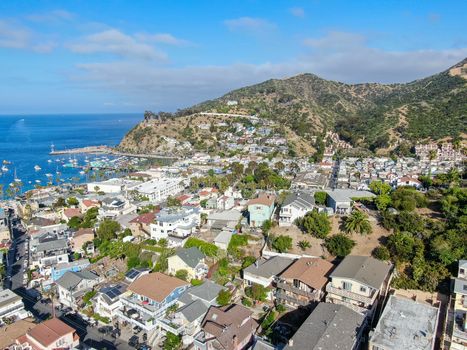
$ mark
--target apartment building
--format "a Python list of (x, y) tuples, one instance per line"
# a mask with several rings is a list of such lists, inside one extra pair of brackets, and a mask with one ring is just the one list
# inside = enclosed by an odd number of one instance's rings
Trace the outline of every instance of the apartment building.
[(8, 289), (3, 289), (5, 290), (0, 290), (0, 326), (6, 323), (12, 323), (18, 320), (28, 318), (29, 314), (25, 309), (24, 304), (21, 297), (16, 294), (12, 291)]
[(200, 209), (193, 207), (181, 207), (177, 208), (165, 208), (155, 215), (154, 222), (150, 224), (150, 228), (151, 238), (158, 240), (162, 238), (168, 239), (171, 236), (179, 238), (185, 238), (190, 236), (200, 224)]
[(467, 260), (459, 260), (457, 278), (453, 278), (453, 294), (451, 298), (452, 312), (452, 319), (450, 327), (452, 330), (451, 335), (451, 343), (450, 350), (467, 350)]

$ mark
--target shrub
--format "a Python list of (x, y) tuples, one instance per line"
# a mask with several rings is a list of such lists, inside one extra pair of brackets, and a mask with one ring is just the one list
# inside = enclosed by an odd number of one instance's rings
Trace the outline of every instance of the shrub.
[(292, 238), (288, 236), (282, 235), (278, 235), (280, 236), (274, 237), (272, 239), (272, 247), (280, 253), (284, 253), (288, 251), (288, 250), (292, 248)]
[(390, 259), (390, 253), (388, 249), (384, 246), (379, 246), (375, 248), (372, 253), (373, 257), (379, 260), (385, 260), (385, 261)]
[(226, 289), (222, 289), (219, 293), (216, 299), (217, 303), (221, 306), (224, 306), (230, 304), (232, 296), (231, 292), (230, 291)]
[(315, 203), (319, 205), (326, 205), (327, 193), (323, 191), (317, 191), (319, 192), (315, 192), (314, 195)]
[(188, 279), (188, 271), (184, 269), (182, 269), (177, 271), (176, 272), (175, 277), (176, 277), (185, 281), (189, 280)]
[(307, 213), (304, 217), (297, 220), (297, 224), (300, 229), (306, 233), (311, 234), (316, 237), (323, 239), (330, 233), (331, 229), (331, 224), (327, 214), (325, 212), (319, 213), (316, 209)]
[(338, 234), (325, 239), (325, 246), (330, 254), (339, 257), (343, 257), (349, 254), (355, 245), (355, 241), (343, 234)]

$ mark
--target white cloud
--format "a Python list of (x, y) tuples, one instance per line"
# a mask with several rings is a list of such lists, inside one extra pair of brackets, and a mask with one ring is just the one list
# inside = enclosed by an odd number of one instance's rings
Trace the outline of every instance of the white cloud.
[(299, 7), (293, 7), (289, 9), (289, 11), (293, 16), (301, 18), (305, 17), (305, 10), (303, 8)]
[(31, 33), (28, 29), (0, 19), (0, 47), (6, 48), (23, 49), (28, 47), (31, 36)]
[(67, 21), (73, 19), (74, 15), (70, 12), (60, 9), (59, 9), (48, 12), (31, 14), (25, 17), (29, 20), (35, 22), (47, 22), (52, 23), (50, 22)]
[(151, 34), (143, 33), (139, 33), (134, 36), (142, 41), (158, 43), (176, 46), (182, 46), (190, 44), (190, 42), (186, 40), (178, 38), (168, 33), (161, 33)]
[(125, 34), (118, 30), (114, 29), (111, 29), (89, 35), (74, 43), (66, 45), (72, 52), (84, 54), (104, 53), (108, 53), (127, 58), (138, 58), (150, 60), (159, 60), (159, 61), (167, 59), (166, 54), (158, 50), (153, 46), (148, 44), (133, 36)]
[(275, 24), (272, 23), (264, 19), (260, 18), (244, 17), (239, 17), (241, 18), (231, 19), (225, 20), (224, 23), (230, 31), (234, 31), (254, 33), (258, 34), (259, 33), (264, 33), (269, 31), (275, 28)]

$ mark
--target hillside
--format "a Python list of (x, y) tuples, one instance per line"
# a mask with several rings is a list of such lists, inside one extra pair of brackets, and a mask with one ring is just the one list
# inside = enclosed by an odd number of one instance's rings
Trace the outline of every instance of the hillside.
[[(174, 117), (185, 117), (201, 112), (214, 112), (244, 114), (254, 114), (287, 127), (291, 133), (306, 143), (314, 135), (319, 135), (325, 130), (336, 130), (341, 138), (357, 146), (372, 149), (393, 148), (402, 140), (407, 140), (411, 143), (426, 139), (436, 140), (440, 138), (461, 136), (466, 133), (467, 89), (466, 73), (467, 69), (467, 58), (463, 61), (443, 72), (426, 78), (403, 84), (379, 84), (375, 83), (349, 84), (326, 80), (312, 74), (303, 74), (282, 80), (274, 79), (232, 91), (219, 98), (207, 101), (180, 111), (173, 115), (167, 114), (168, 119)], [(127, 138), (134, 139), (134, 132), (139, 131), (138, 126), (122, 142), (121, 146), (126, 149), (138, 150), (138, 144), (131, 144)], [(155, 131), (146, 130), (147, 134), (165, 135), (164, 131), (156, 127)], [(227, 101), (237, 101), (234, 106)], [(142, 137), (142, 144), (149, 143)]]

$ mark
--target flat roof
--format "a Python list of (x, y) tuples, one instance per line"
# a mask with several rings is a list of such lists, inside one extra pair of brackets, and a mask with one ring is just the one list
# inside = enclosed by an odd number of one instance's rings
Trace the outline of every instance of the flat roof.
[(425, 350), (431, 350), (436, 336), (436, 329), (439, 309), (430, 305), (417, 302), (403, 297), (392, 295), (389, 299), (375, 330), (371, 338), (371, 343), (386, 349)]

